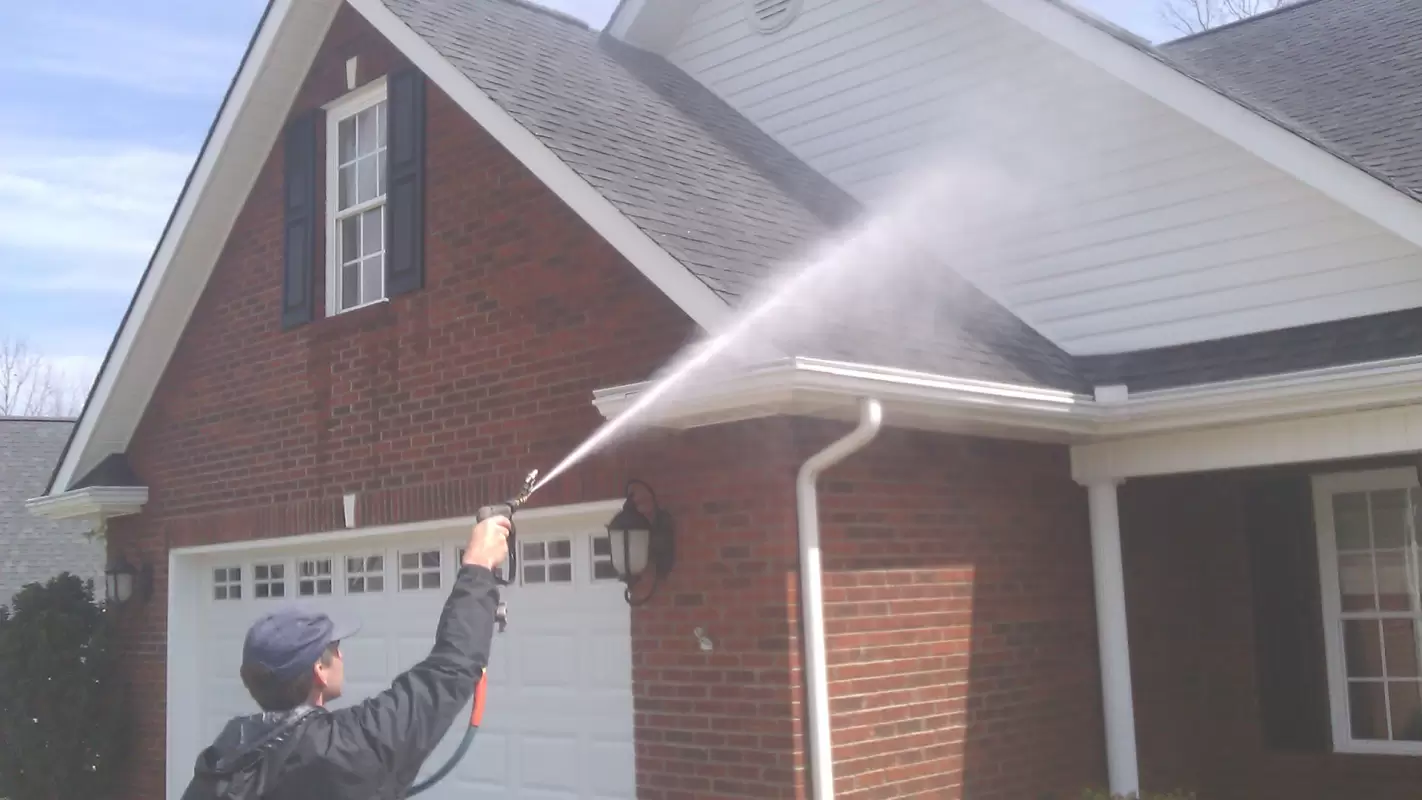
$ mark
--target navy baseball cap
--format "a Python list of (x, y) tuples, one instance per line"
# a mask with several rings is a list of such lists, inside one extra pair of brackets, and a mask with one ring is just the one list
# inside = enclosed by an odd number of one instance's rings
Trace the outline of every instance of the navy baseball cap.
[(353, 618), (344, 618), (338, 621), (324, 613), (289, 605), (270, 612), (254, 622), (247, 633), (243, 651), (243, 663), (260, 665), (270, 671), (280, 680), (292, 680), (310, 670), (330, 644), (353, 636), (361, 629), (361, 623)]

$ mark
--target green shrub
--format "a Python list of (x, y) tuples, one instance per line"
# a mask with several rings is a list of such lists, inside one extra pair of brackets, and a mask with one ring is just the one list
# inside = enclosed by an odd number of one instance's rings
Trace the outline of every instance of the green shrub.
[(31, 583), (14, 596), (13, 607), (0, 606), (0, 743), (0, 797), (16, 800), (102, 800), (115, 794), (116, 773), (125, 754), (127, 693), (116, 672), (113, 613), (94, 601), (92, 584), (66, 572), (43, 584)]

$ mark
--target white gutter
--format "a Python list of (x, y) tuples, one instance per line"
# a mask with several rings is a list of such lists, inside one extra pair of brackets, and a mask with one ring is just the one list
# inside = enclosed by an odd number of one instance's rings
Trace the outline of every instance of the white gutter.
[(834, 796), (833, 762), (827, 669), (827, 648), (824, 621), (822, 571), (816, 483), (820, 474), (869, 442), (878, 433), (882, 419), (882, 407), (878, 399), (860, 399), (860, 421), (858, 427), (807, 460), (799, 470), (796, 484), (802, 592), (801, 604), (805, 635), (808, 710), (810, 725), (810, 768), (813, 796), (817, 800), (827, 800)]
[[(819, 414), (836, 407), (845, 412), (856, 398), (870, 394), (896, 410), (910, 426), (912, 417), (952, 420), (969, 416), (1029, 430), (1059, 432), (1083, 442), (1104, 438), (1411, 404), (1422, 398), (1422, 357), (1409, 357), (1131, 394), (1122, 387), (1102, 387), (1094, 397), (1034, 387), (971, 380), (872, 365), (796, 357), (754, 367), (737, 376), (687, 393), (653, 412), (653, 424), (688, 427), (783, 414)], [(621, 414), (649, 384), (636, 384), (595, 391), (593, 404), (609, 419)]]

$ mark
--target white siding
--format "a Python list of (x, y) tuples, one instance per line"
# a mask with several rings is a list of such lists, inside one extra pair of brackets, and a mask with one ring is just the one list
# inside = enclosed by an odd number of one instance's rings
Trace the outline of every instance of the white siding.
[(1422, 251), (974, 0), (805, 0), (801, 15), (786, 29), (768, 36), (754, 32), (746, 18), (746, 0), (705, 0), (667, 55), (807, 161), (867, 203), (885, 195), (907, 174), (940, 162), (939, 153), (996, 165), (1011, 173), (1012, 186), (1031, 204), (997, 216), (990, 230), (948, 254), (957, 268), (1046, 335), (1074, 353), (1116, 352), (1256, 331), (1422, 305)]

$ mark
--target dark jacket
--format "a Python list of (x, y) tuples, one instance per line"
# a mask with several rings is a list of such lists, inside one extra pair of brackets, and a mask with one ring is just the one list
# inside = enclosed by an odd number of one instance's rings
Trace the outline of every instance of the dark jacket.
[(197, 759), (194, 776), (182, 800), (212, 800), (216, 798), (245, 798), (252, 800), (381, 800), (402, 798), (419, 775), (422, 765), (473, 696), (475, 684), (487, 666), (499, 596), (492, 572), (484, 567), (461, 566), (440, 618), (433, 650), (424, 660), (396, 678), (389, 689), (357, 705), (332, 711), (307, 707), (288, 712), (258, 714), (232, 719), (215, 741)]

